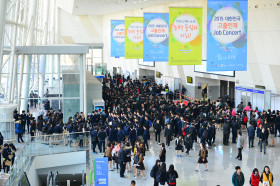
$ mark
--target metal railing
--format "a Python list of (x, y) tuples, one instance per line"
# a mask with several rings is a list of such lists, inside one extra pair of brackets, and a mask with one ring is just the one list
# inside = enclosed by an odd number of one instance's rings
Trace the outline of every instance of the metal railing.
[(28, 139), (19, 155), (18, 154), (14, 164), (11, 168), (9, 181), (6, 184), (6, 186), (10, 186), (17, 185), (21, 182), (20, 178), (23, 173), (29, 170), (35, 157), (35, 156), (62, 153), (72, 152), (79, 151), (88, 151), (86, 159), (87, 159), (87, 174), (90, 174), (90, 170), (92, 173), (92, 168), (90, 165), (92, 160), (92, 156), (90, 156), (91, 152), (91, 147), (90, 132), (76, 132), (74, 133), (69, 133), (57, 134), (37, 136), (32, 137)]

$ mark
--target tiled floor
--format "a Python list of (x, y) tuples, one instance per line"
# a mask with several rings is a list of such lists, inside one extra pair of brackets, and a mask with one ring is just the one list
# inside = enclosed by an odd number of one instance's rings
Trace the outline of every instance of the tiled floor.
[[(224, 186), (228, 186), (232, 185), (231, 182), (232, 175), (237, 165), (241, 166), (243, 172), (245, 176), (245, 186), (249, 186), (249, 179), (254, 168), (258, 168), (261, 173), (265, 165), (268, 165), (274, 175), (274, 186), (280, 186), (280, 137), (275, 138), (276, 147), (267, 147), (267, 154), (264, 155), (259, 152), (259, 148), (257, 146), (249, 149), (246, 138), (246, 146), (243, 150), (243, 161), (236, 160), (235, 158), (238, 152), (235, 144), (230, 144), (230, 146), (222, 146), (222, 131), (217, 131), (216, 147), (209, 149), (208, 166), (208, 171), (204, 172), (204, 166), (202, 165), (199, 172), (194, 172), (197, 165), (199, 144), (194, 144), (194, 150), (190, 152), (190, 156), (184, 155), (180, 158), (176, 157), (174, 140), (171, 143), (171, 148), (167, 152), (167, 157), (166, 159), (167, 167), (173, 163), (179, 175), (179, 179), (177, 181), (177, 186), (218, 186), (216, 185)], [(136, 180), (136, 186), (153, 186), (153, 178), (150, 177), (150, 173), (151, 169), (159, 155), (160, 150), (160, 146), (154, 142), (154, 134), (151, 132), (150, 151), (147, 152), (144, 161), (146, 171), (145, 171), (147, 179), (143, 180), (140, 175)], [(129, 186), (131, 181), (135, 173), (134, 172), (125, 174), (126, 178), (120, 178), (118, 171), (109, 172), (109, 186)], [(243, 132), (243, 136), (247, 136), (247, 132)], [(94, 157), (99, 157), (102, 155), (94, 155)], [(255, 139), (255, 144), (257, 144), (256, 137)]]

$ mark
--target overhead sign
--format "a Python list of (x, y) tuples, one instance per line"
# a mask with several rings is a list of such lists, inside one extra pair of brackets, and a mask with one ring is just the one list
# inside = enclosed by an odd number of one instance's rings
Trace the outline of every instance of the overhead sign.
[(247, 33), (248, 11), (248, 0), (208, 0), (207, 5), (208, 9), (207, 10), (207, 71), (247, 71)]
[(115, 58), (124, 57), (125, 53), (125, 45), (124, 47), (125, 41), (125, 24), (124, 20), (111, 20), (111, 57), (117, 57)]
[(169, 14), (167, 13), (144, 13), (144, 39), (143, 43), (144, 47), (143, 54), (143, 61), (155, 61), (160, 62), (164, 61), (167, 62), (168, 60), (169, 30), (169, 24), (168, 26), (169, 18)]
[(202, 8), (169, 8), (169, 28), (170, 32), (169, 37), (169, 65), (201, 65), (202, 59)]
[(125, 17), (125, 59), (138, 59), (143, 58), (143, 17)]

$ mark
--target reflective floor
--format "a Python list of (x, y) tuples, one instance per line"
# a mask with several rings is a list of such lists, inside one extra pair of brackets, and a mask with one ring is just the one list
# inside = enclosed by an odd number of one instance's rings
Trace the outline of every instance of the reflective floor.
[[(184, 152), (183, 157), (176, 157), (175, 146), (175, 142), (171, 141), (171, 148), (167, 150), (166, 163), (168, 168), (170, 164), (173, 164), (179, 175), (177, 182), (177, 186), (184, 186), (188, 185), (193, 186), (228, 186), (232, 185), (231, 182), (232, 175), (235, 170), (235, 166), (240, 165), (245, 177), (245, 186), (249, 185), (249, 179), (254, 168), (258, 168), (261, 173), (265, 165), (269, 166), (274, 176), (274, 186), (280, 186), (280, 137), (275, 138), (276, 147), (267, 147), (267, 152), (264, 156), (260, 151), (255, 137), (255, 147), (249, 149), (247, 138), (245, 147), (243, 150), (243, 160), (241, 161), (234, 159), (237, 155), (238, 151), (235, 144), (231, 144), (228, 146), (222, 146), (222, 132), (217, 130), (216, 143), (216, 147), (209, 149), (208, 162), (208, 171), (204, 172), (204, 165), (202, 165), (199, 172), (195, 172), (197, 164), (198, 156), (199, 144), (194, 144), (194, 150), (190, 151), (190, 155), (188, 157)], [(150, 177), (150, 173), (151, 169), (159, 155), (160, 150), (160, 146), (155, 142), (153, 133), (151, 133), (151, 140), (149, 141), (150, 151), (147, 151), (144, 161), (145, 167), (146, 178), (144, 181), (140, 175), (135, 181), (137, 186), (153, 186), (153, 178)], [(125, 173), (126, 178), (120, 178), (119, 171), (109, 171), (109, 186), (115, 186), (120, 185), (125, 186), (129, 186), (134, 177), (135, 172), (129, 173)], [(247, 136), (247, 132), (243, 132), (243, 136)], [(101, 155), (94, 155), (94, 157), (101, 157)]]

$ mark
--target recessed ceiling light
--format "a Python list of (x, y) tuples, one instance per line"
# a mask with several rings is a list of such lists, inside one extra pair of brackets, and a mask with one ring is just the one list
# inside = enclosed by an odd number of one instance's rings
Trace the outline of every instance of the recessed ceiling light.
[(72, 180), (75, 182), (76, 182), (76, 180)]

